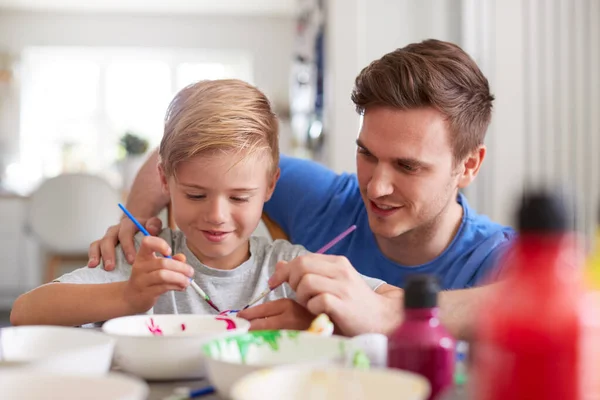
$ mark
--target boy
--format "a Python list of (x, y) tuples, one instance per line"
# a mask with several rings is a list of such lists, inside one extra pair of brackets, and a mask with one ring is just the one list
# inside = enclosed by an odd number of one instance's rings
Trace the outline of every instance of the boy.
[[(82, 268), (20, 296), (15, 303), (11, 315), (12, 324), (51, 324), (75, 326), (102, 321), (121, 316), (144, 313), (217, 313), (188, 285), (192, 277), (221, 310), (241, 308), (267, 288), (267, 282), (279, 261), (288, 261), (308, 252), (304, 248), (285, 241), (270, 242), (265, 238), (250, 236), (260, 221), (264, 203), (270, 199), (279, 175), (278, 122), (265, 95), (253, 86), (238, 80), (201, 81), (186, 87), (175, 96), (167, 111), (164, 136), (160, 145), (158, 168), (163, 191), (169, 194), (175, 221), (180, 231), (164, 229), (158, 237), (143, 237), (140, 232), (135, 239), (138, 252), (133, 265), (129, 265), (119, 248), (115, 271), (108, 272), (101, 268)], [(295, 297), (293, 292), (286, 283), (272, 291), (264, 301)], [(365, 282), (374, 291), (386, 286), (382, 281), (365, 277)], [(307, 326), (314, 317), (302, 308)], [(177, 254), (170, 260), (162, 256)]]

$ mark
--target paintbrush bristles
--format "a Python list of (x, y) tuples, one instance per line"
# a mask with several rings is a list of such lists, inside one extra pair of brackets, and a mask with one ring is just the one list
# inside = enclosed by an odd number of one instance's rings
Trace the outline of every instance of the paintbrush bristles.
[(243, 309), (246, 309), (255, 304), (259, 301), (261, 300), (268, 295), (271, 291), (271, 289), (269, 288), (264, 291), (256, 298), (246, 305)]

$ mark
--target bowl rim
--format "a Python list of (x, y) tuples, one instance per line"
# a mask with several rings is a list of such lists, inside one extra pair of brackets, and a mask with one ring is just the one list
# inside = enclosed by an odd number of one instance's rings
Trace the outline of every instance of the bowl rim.
[[(89, 338), (94, 338), (95, 343), (87, 343), (80, 345), (86, 347), (110, 344), (114, 345), (115, 341), (113, 338), (96, 328), (73, 327), (67, 326), (43, 325), (22, 325), (18, 326), (9, 326), (0, 328), (3, 332), (3, 333), (12, 331), (16, 332), (29, 330), (36, 331), (48, 330), (58, 332), (77, 332), (77, 334), (81, 333)], [(70, 346), (70, 349), (77, 349), (81, 346), (75, 347)], [(7, 336), (2, 335), (4, 341)]]
[[(234, 316), (223, 316), (208, 314), (155, 314), (149, 315), (141, 314), (117, 317), (108, 320), (102, 325), (101, 329), (104, 334), (114, 337), (123, 338), (132, 338), (144, 340), (181, 340), (193, 338), (197, 339), (200, 334), (196, 335), (191, 334), (162, 336), (160, 335), (144, 335), (120, 333), (110, 331), (111, 325), (121, 320), (130, 319), (146, 319), (154, 316), (171, 318), (184, 316), (195, 319), (209, 319), (213, 320), (219, 317), (233, 319), (236, 323), (236, 328), (229, 330), (210, 332), (206, 333), (207, 339), (211, 340), (215, 338), (214, 336), (227, 335), (232, 335), (246, 333), (250, 327), (250, 323), (248, 320)], [(238, 327), (238, 320), (241, 324), (246, 326), (242, 327)]]
[(131, 386), (131, 388), (135, 387), (143, 393), (142, 398), (147, 398), (150, 393), (150, 385), (144, 380), (135, 376), (116, 371), (110, 371), (104, 374), (98, 375), (74, 375), (51, 372), (34, 371), (23, 369), (2, 371), (2, 378), (14, 376), (18, 378), (22, 378), (28, 381), (34, 381), (38, 378), (45, 378), (56, 379), (56, 385), (66, 381), (77, 382), (81, 382), (79, 381), (104, 383), (111, 382), (122, 382)]
[[(201, 346), (203, 355), (207, 360), (224, 363), (230, 365), (250, 365), (261, 368), (269, 368), (274, 365), (268, 364), (245, 364), (222, 360), (214, 357), (207, 351), (209, 346), (223, 340), (230, 340), (236, 337), (239, 337), (247, 335), (254, 335), (266, 332), (293, 332), (297, 337), (304, 336), (315, 338), (318, 340), (325, 340), (334, 339), (347, 344), (351, 346), (350, 338), (339, 335), (335, 335), (324, 336), (312, 333), (305, 330), (283, 329), (266, 329), (262, 330), (256, 330), (244, 332), (239, 332), (231, 334), (231, 335), (215, 337), (210, 339)], [(287, 363), (282, 365), (288, 365)]]
[(285, 365), (271, 366), (263, 368), (250, 372), (234, 382), (230, 389), (230, 399), (239, 399), (241, 394), (246, 393), (250, 388), (246, 387), (251, 381), (265, 379), (266, 375), (271, 373), (278, 374), (294, 371), (302, 373), (310, 371), (318, 371), (326, 373), (348, 373), (348, 371), (361, 375), (374, 373), (379, 374), (400, 376), (402, 375), (413, 378), (417, 382), (425, 388), (424, 399), (428, 398), (431, 392), (431, 385), (425, 376), (409, 371), (390, 368), (371, 368), (368, 370), (357, 369), (340, 366), (324, 366), (301, 364), (287, 364)]

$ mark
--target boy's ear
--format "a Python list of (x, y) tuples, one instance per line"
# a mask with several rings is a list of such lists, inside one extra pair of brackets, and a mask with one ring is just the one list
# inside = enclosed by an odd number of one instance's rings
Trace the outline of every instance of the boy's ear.
[(165, 173), (164, 169), (161, 163), (158, 163), (157, 166), (158, 171), (161, 184), (161, 186), (163, 193), (168, 194), (169, 194), (169, 191), (168, 180)]
[(277, 168), (276, 172), (271, 176), (268, 188), (267, 189), (266, 197), (265, 202), (269, 200), (271, 198), (275, 188), (277, 182), (280, 176), (280, 168)]

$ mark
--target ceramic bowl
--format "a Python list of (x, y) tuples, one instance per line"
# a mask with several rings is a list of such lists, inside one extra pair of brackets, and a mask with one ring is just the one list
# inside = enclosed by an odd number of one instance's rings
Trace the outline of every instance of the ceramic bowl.
[(302, 331), (282, 330), (255, 331), (213, 340), (203, 345), (208, 376), (218, 393), (223, 397), (227, 398), (234, 383), (247, 374), (269, 366), (296, 364), (321, 365), (346, 365), (361, 357), (354, 357), (355, 349), (351, 342), (346, 338), (338, 336), (322, 336)]
[(202, 346), (205, 342), (223, 336), (227, 336), (248, 331), (250, 324), (247, 320), (234, 317), (223, 316), (183, 314), (169, 315), (140, 315), (116, 318), (108, 321), (102, 327), (103, 331), (116, 339), (115, 354), (114, 361), (117, 368), (145, 379), (150, 380), (196, 379), (205, 377)]
[(65, 375), (49, 373), (39, 373), (27, 371), (12, 371), (0, 373), (0, 391), (3, 400), (45, 399), (78, 400), (84, 399), (89, 400), (145, 400), (149, 393), (148, 385), (140, 380), (113, 373), (102, 376), (85, 376)]
[(231, 391), (231, 399), (236, 400), (302, 400), (307, 399), (322, 400), (369, 400), (373, 399), (384, 400), (424, 400), (428, 398), (430, 391), (430, 386), (427, 380), (422, 376), (404, 371), (388, 369), (380, 369), (362, 370), (333, 367), (324, 368), (320, 367), (292, 366), (260, 370), (248, 375), (238, 381)]
[(110, 337), (100, 332), (82, 328), (77, 328), (50, 326), (19, 326), (2, 328), (1, 341), (3, 361), (0, 365), (1, 371), (14, 368), (25, 368), (31, 371), (44, 371), (58, 373), (81, 375), (101, 375), (107, 373), (110, 368), (115, 341)]

